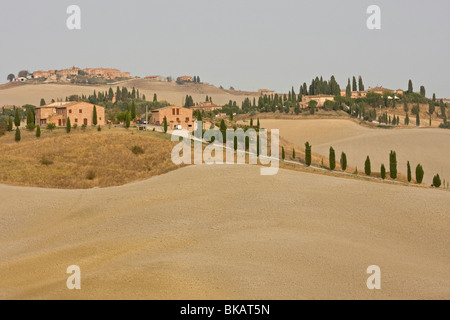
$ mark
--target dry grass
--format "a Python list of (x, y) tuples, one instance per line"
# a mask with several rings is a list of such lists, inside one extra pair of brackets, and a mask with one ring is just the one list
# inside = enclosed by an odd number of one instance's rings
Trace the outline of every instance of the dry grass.
[[(163, 174), (178, 168), (172, 163), (170, 155), (173, 145), (166, 137), (158, 133), (148, 132), (142, 133), (135, 130), (126, 130), (122, 128), (105, 129), (100, 133), (95, 129), (74, 130), (69, 135), (63, 130), (50, 131), (43, 129), (41, 138), (37, 139), (32, 132), (22, 131), (22, 141), (18, 143), (14, 142), (14, 134), (10, 133), (0, 138), (0, 151), (2, 155), (0, 162), (0, 183), (16, 185), (68, 189), (84, 189), (96, 187), (104, 187), (117, 186)], [(137, 155), (132, 152), (133, 147), (143, 148), (144, 153)]]

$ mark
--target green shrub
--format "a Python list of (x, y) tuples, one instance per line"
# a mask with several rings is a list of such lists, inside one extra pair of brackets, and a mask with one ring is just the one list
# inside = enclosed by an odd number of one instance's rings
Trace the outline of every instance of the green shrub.
[(442, 184), (441, 179), (438, 173), (433, 179), (433, 187), (439, 188)]
[(397, 179), (398, 172), (397, 171), (397, 159), (396, 152), (392, 151), (391, 150), (390, 157), (390, 176), (393, 180)]
[(412, 175), (410, 162), (408, 160), (407, 165), (407, 176), (408, 182), (411, 182), (412, 180)]
[(56, 129), (56, 125), (53, 123), (49, 123), (47, 126), (47, 130), (53, 131), (52, 130)]
[(384, 163), (381, 167), (381, 177), (384, 181), (386, 178), (386, 169), (384, 165)]
[(331, 146), (330, 149), (329, 154), (330, 170), (335, 170), (336, 166), (335, 151)]
[(342, 171), (346, 171), (347, 167), (347, 157), (345, 153), (343, 152), (342, 151), (340, 163)]
[(423, 166), (422, 168), (421, 164), (418, 164), (417, 168), (416, 166), (416, 180), (418, 184), (421, 184), (423, 181), (424, 173)]
[(96, 174), (94, 170), (90, 170), (87, 175), (86, 178), (89, 180), (94, 180), (96, 176)]
[(16, 143), (17, 142), (21, 141), (21, 133), (19, 128), (16, 128), (15, 139)]
[(133, 146), (131, 149), (131, 152), (132, 150), (133, 154), (138, 155), (144, 154), (144, 149), (141, 147), (137, 146)]
[(41, 134), (41, 129), (39, 125), (38, 124), (36, 131), (36, 137), (39, 138), (40, 138)]
[(8, 124), (4, 121), (0, 119), (0, 136), (3, 136), (6, 132), (7, 130), (8, 132)]
[(365, 163), (365, 173), (367, 176), (371, 176), (371, 163), (370, 158), (368, 155)]
[(50, 160), (44, 156), (40, 161), (41, 164), (44, 165), (48, 166), (53, 164), (54, 162)]
[(305, 163), (307, 166), (311, 166), (312, 160), (312, 146), (308, 143), (310, 142), (306, 142), (305, 147)]

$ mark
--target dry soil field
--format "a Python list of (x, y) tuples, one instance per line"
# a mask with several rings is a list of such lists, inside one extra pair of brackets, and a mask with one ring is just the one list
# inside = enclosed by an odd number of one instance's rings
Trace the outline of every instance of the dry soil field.
[(231, 100), (236, 101), (240, 105), (243, 100), (247, 97), (252, 99), (258, 95), (256, 93), (240, 92), (239, 91), (233, 92), (222, 90), (213, 86), (205, 84), (196, 85), (192, 84), (181, 85), (169, 83), (156, 82), (147, 80), (132, 80), (115, 85), (109, 86), (83, 86), (64, 84), (32, 84), (16, 86), (5, 86), (5, 90), (0, 88), (0, 107), (4, 105), (14, 105), (21, 106), (25, 104), (39, 105), (41, 98), (44, 98), (48, 103), (53, 99), (64, 98), (73, 94), (86, 95), (93, 94), (94, 90), (99, 91), (107, 91), (111, 86), (115, 91), (118, 86), (139, 89), (141, 93), (146, 95), (147, 100), (153, 99), (154, 93), (157, 93), (159, 102), (165, 100), (175, 105), (180, 105), (184, 104), (186, 95), (191, 95), (196, 103), (205, 101), (206, 95), (211, 96), (215, 104), (222, 105), (227, 103)]
[[(0, 299), (41, 298), (81, 299), (86, 298), (216, 299), (352, 299), (424, 299), (450, 299), (450, 237), (450, 199), (445, 191), (380, 184), (283, 170), (276, 176), (261, 177), (258, 167), (240, 166), (190, 166), (149, 180), (119, 187), (77, 191), (36, 189), (24, 187), (0, 186), (0, 199), (2, 206), (0, 217)], [(382, 269), (382, 291), (369, 291), (366, 286), (366, 267), (376, 264)], [(70, 265), (80, 265), (83, 286), (79, 292), (66, 289), (66, 268)]]
[(303, 149), (307, 140), (313, 145), (313, 152), (320, 154), (328, 158), (330, 145), (336, 150), (338, 162), (342, 151), (347, 154), (349, 165), (353, 167), (358, 167), (360, 172), (364, 172), (364, 164), (367, 156), (370, 156), (372, 164), (372, 171), (379, 172), (382, 162), (389, 168), (389, 154), (391, 150), (397, 151), (398, 169), (400, 173), (406, 174), (407, 161), (410, 161), (413, 168), (413, 178), (416, 165), (421, 162), (425, 171), (424, 182), (431, 185), (433, 176), (439, 173), (442, 179), (450, 180), (450, 130), (436, 129), (372, 129), (361, 126), (349, 120), (309, 120), (261, 120), (261, 126), (270, 129), (280, 129), (280, 136)]

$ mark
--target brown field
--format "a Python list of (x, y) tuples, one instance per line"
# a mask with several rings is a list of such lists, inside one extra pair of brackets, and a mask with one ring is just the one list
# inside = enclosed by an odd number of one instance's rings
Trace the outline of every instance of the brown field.
[[(448, 254), (450, 225), (448, 192), (375, 183), (283, 170), (276, 176), (261, 177), (257, 166), (190, 166), (149, 180), (114, 188), (83, 190), (55, 190), (0, 186), (0, 200), (2, 204), (0, 231), (0, 298), (7, 299), (135, 299), (446, 299), (450, 298), (450, 258)], [(382, 290), (373, 292), (366, 288), (366, 268), (371, 265), (379, 265), (382, 271)], [(82, 276), (82, 290), (70, 291), (66, 288), (67, 266), (80, 265)]]
[(139, 79), (135, 79), (114, 85), (86, 86), (63, 84), (34, 84), (10, 85), (0, 88), (0, 107), (4, 105), (14, 105), (21, 106), (26, 104), (39, 105), (41, 98), (44, 98), (48, 104), (53, 99), (63, 98), (75, 94), (81, 95), (83, 94), (88, 95), (93, 94), (94, 90), (99, 91), (107, 91), (111, 87), (115, 90), (117, 86), (138, 89), (141, 93), (146, 95), (147, 100), (152, 100), (154, 93), (157, 93), (159, 102), (165, 100), (174, 105), (180, 105), (184, 104), (186, 95), (191, 95), (196, 103), (205, 101), (206, 94), (211, 96), (214, 103), (221, 105), (227, 104), (230, 100), (236, 101), (240, 105), (243, 100), (247, 97), (252, 98), (257, 97), (257, 93), (223, 90), (211, 85), (203, 84), (191, 84), (181, 85), (169, 83), (157, 82)]
[[(79, 127), (68, 134), (62, 129), (51, 131), (42, 128), (41, 138), (37, 139), (34, 132), (22, 131), (22, 139), (18, 144), (14, 140), (14, 131), (0, 138), (0, 183), (15, 185), (34, 186), (48, 188), (81, 189), (115, 186), (139, 180), (147, 179), (153, 176), (162, 174), (177, 168), (172, 162), (170, 156), (174, 144), (169, 141), (170, 137), (159, 133), (149, 132), (142, 133), (131, 129), (117, 128), (109, 129), (105, 126), (101, 132), (90, 128), (83, 132)], [(130, 150), (135, 146), (142, 148), (145, 153), (137, 155)]]
[(372, 171), (379, 172), (382, 162), (389, 171), (389, 154), (391, 150), (397, 151), (398, 167), (399, 173), (406, 174), (407, 160), (411, 163), (414, 178), (416, 165), (421, 162), (425, 171), (424, 183), (431, 185), (434, 174), (440, 174), (441, 178), (450, 181), (450, 164), (448, 160), (450, 156), (450, 150), (448, 146), (450, 142), (450, 130), (421, 128), (417, 129), (374, 129), (361, 126), (353, 121), (347, 120), (326, 119), (296, 120), (277, 120), (261, 119), (261, 126), (270, 129), (280, 129), (280, 136), (302, 149), (307, 140), (313, 145), (313, 152), (322, 155), (327, 163), (330, 145), (336, 150), (337, 161), (339, 161), (341, 152), (346, 152), (349, 165), (353, 167), (358, 167), (360, 172), (364, 172), (364, 164), (367, 156), (370, 156), (372, 164)]

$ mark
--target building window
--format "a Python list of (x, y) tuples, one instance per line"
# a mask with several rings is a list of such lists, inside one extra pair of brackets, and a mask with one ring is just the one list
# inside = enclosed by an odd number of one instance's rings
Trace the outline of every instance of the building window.
[(70, 115), (72, 112), (72, 110), (70, 108), (69, 111)]
[(172, 109), (172, 115), (175, 115), (175, 109)]
[(100, 116), (99, 118), (100, 122), (102, 119)]
[(181, 110), (177, 109), (176, 112), (177, 115), (179, 115), (179, 111)]
[(81, 114), (82, 113), (82, 109), (79, 109), (79, 113)]
[(76, 117), (75, 122), (76, 123), (78, 123), (78, 119)]
[(186, 122), (189, 122), (189, 117), (186, 117)]

